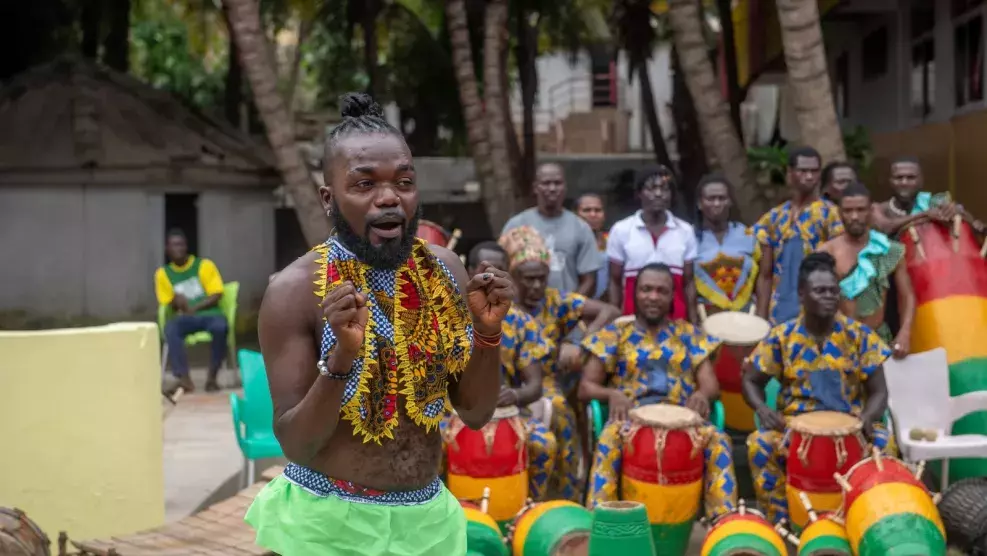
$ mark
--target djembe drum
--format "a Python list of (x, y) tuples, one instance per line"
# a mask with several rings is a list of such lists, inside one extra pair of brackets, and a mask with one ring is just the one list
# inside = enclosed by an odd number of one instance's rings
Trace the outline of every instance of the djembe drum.
[(832, 512), (838, 510), (842, 501), (842, 492), (833, 473), (844, 473), (864, 457), (867, 444), (861, 433), (862, 427), (861, 421), (852, 415), (830, 411), (817, 411), (796, 416), (788, 422), (790, 440), (787, 461), (787, 475), (786, 492), (792, 525), (799, 531), (810, 520), (799, 495), (804, 492), (814, 508), (821, 512)]
[(630, 413), (631, 426), (623, 432), (623, 459), (621, 481), (622, 500), (641, 502), (646, 508), (656, 549), (659, 553), (684, 554), (695, 518), (698, 514), (703, 490), (704, 450), (709, 438), (703, 418), (689, 408), (666, 404), (652, 404), (633, 409)]
[(513, 549), (513, 556), (585, 556), (588, 552), (590, 531), (592, 524), (592, 513), (582, 506), (566, 500), (555, 500), (550, 502), (537, 503), (529, 502), (517, 515), (508, 529), (508, 543)]
[(0, 508), (0, 555), (7, 556), (50, 556), (50, 541), (43, 531), (19, 509)]
[(436, 223), (426, 220), (420, 220), (416, 234), (416, 236), (423, 239), (432, 244), (438, 245), (442, 247), (446, 247), (451, 237), (447, 231)]
[(754, 556), (785, 556), (789, 553), (781, 534), (767, 521), (762, 513), (745, 507), (742, 499), (738, 509), (717, 519), (710, 528), (702, 544), (701, 556), (731, 556), (735, 555)]
[(468, 501), (460, 500), (467, 522), (467, 556), (508, 556), (510, 553), (502, 538), (500, 528), (493, 518), (476, 504)]
[(704, 332), (723, 341), (713, 360), (713, 365), (720, 387), (720, 399), (723, 404), (725, 415), (725, 426), (736, 431), (747, 432), (753, 431), (755, 427), (753, 410), (748, 406), (742, 395), (742, 362), (751, 353), (758, 343), (766, 337), (770, 331), (770, 324), (765, 320), (753, 314), (733, 311), (722, 311), (704, 318), (702, 324)]
[(474, 500), (482, 498), (486, 486), (490, 489), (489, 515), (500, 524), (504, 524), (512, 519), (523, 506), (528, 496), (528, 456), (526, 447), (527, 431), (516, 406), (496, 408), (490, 422), (477, 432), (468, 428), (454, 411), (444, 434), (447, 450), (447, 488), (459, 499)]

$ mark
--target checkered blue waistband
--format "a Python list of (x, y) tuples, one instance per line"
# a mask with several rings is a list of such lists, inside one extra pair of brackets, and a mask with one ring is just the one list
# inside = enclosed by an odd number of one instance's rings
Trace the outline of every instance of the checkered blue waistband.
[(321, 497), (334, 497), (351, 502), (393, 506), (405, 506), (426, 504), (436, 498), (441, 492), (443, 487), (441, 480), (437, 477), (431, 483), (420, 489), (409, 491), (383, 491), (369, 488), (346, 481), (331, 478), (319, 472), (290, 462), (284, 469), (283, 475), (288, 481), (314, 495)]

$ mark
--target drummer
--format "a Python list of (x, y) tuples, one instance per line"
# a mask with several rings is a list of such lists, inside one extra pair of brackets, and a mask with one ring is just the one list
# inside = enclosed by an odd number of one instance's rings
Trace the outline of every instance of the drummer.
[(752, 303), (754, 289), (758, 278), (761, 253), (760, 245), (753, 235), (742, 223), (729, 220), (732, 205), (730, 184), (724, 176), (717, 174), (704, 176), (697, 187), (697, 202), (699, 213), (697, 221), (698, 257), (695, 264), (694, 274), (699, 303), (705, 306), (707, 315), (726, 310), (735, 311), (747, 311)]
[[(887, 406), (887, 392), (882, 364), (891, 354), (891, 350), (871, 328), (837, 312), (840, 293), (834, 259), (829, 253), (808, 254), (798, 269), (798, 289), (802, 312), (799, 316), (775, 327), (744, 362), (743, 395), (759, 417), (762, 430), (755, 431), (747, 438), (748, 452), (758, 502), (774, 523), (788, 516), (786, 493), (786, 419), (808, 412), (826, 410), (852, 414), (861, 420), (864, 434), (878, 449), (888, 449), (889, 432), (880, 420)], [(765, 399), (765, 387), (773, 377), (781, 383), (778, 399), (781, 411), (770, 410)]]
[[(708, 358), (720, 342), (683, 320), (671, 320), (670, 309), (674, 293), (674, 281), (670, 267), (654, 262), (640, 269), (635, 286), (635, 318), (612, 324), (584, 339), (582, 346), (589, 356), (584, 366), (578, 395), (583, 400), (599, 400), (608, 404), (610, 413), (608, 422), (602, 431), (593, 457), (587, 506), (593, 507), (601, 502), (618, 500), (622, 457), (622, 429), (627, 423), (629, 410), (637, 406), (666, 403), (688, 407), (708, 419), (711, 405), (718, 395), (718, 385)], [(724, 433), (716, 431), (705, 449), (705, 504), (707, 517), (714, 517), (731, 510), (737, 506), (736, 480), (730, 440)]]
[[(529, 431), (527, 448), (529, 456), (529, 496), (537, 501), (545, 501), (548, 493), (549, 480), (556, 466), (558, 451), (556, 438), (546, 425), (531, 415), (526, 408), (542, 397), (542, 369), (549, 361), (554, 346), (542, 333), (541, 326), (529, 315), (513, 305), (502, 323), (502, 334), (500, 348), (502, 383), (497, 407), (516, 406), (521, 410)], [(477, 274), (480, 263), (485, 261), (496, 268), (507, 271), (506, 253), (496, 242), (488, 241), (477, 244), (468, 255), (468, 271), (471, 277)], [(448, 423), (447, 418), (439, 424), (443, 431)]]
[(498, 241), (507, 253), (509, 266), (517, 289), (517, 306), (535, 318), (543, 328), (544, 335), (556, 346), (550, 358), (549, 367), (543, 378), (544, 394), (552, 403), (552, 429), (558, 441), (560, 456), (557, 472), (558, 486), (562, 498), (573, 501), (580, 501), (578, 469), (578, 452), (576, 448), (575, 411), (567, 402), (561, 387), (564, 380), (563, 374), (579, 372), (582, 354), (578, 346), (563, 341), (585, 321), (587, 334), (595, 332), (620, 315), (617, 308), (575, 293), (564, 293), (546, 286), (549, 270), (550, 253), (540, 234), (531, 226), (520, 226), (506, 231)]

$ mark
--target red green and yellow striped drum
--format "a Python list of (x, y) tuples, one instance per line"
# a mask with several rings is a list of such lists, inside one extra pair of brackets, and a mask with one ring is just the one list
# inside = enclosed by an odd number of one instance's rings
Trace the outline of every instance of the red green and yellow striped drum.
[(528, 495), (528, 456), (526, 446), (527, 432), (516, 407), (503, 407), (496, 410), (492, 420), (479, 431), (469, 430), (454, 411), (444, 432), (444, 438), (447, 448), (447, 487), (458, 499), (477, 500), (482, 498), (485, 488), (490, 487), (488, 512), (493, 519), (503, 525), (510, 521), (524, 505)]
[(705, 537), (701, 550), (701, 556), (730, 556), (734, 555), (757, 556), (786, 556), (788, 553), (786, 545), (780, 534), (773, 528), (761, 513), (741, 505), (739, 509), (716, 520)]
[[(963, 222), (953, 229), (938, 223), (925, 223), (911, 228), (900, 239), (906, 246), (907, 270), (912, 282), (916, 300), (916, 307), (911, 336), (911, 352), (920, 352), (942, 347), (946, 349), (950, 372), (950, 394), (956, 396), (987, 389), (987, 345), (981, 332), (987, 328), (987, 266), (980, 254), (980, 247), (970, 226)], [(953, 482), (966, 478), (987, 476), (987, 459), (960, 458), (949, 460), (949, 479)], [(987, 412), (973, 412), (955, 422), (952, 434), (987, 434)], [(937, 462), (931, 462), (930, 468), (938, 469)], [(959, 230), (958, 238), (953, 237), (953, 230)]]
[(630, 413), (631, 425), (624, 433), (623, 460), (621, 482), (622, 499), (642, 503), (646, 508), (656, 549), (660, 553), (681, 554), (685, 552), (694, 521), (699, 511), (702, 494), (704, 463), (704, 451), (708, 438), (702, 418), (695, 412), (687, 408), (666, 404), (652, 404), (633, 409)]
[(847, 532), (854, 554), (858, 556), (941, 556), (946, 554), (945, 530), (935, 504), (930, 494), (911, 469), (899, 460), (875, 453), (874, 457), (866, 459), (855, 465), (841, 481), (844, 492), (843, 510)]
[(754, 413), (743, 398), (741, 387), (742, 379), (741, 364), (759, 342), (765, 338), (770, 331), (770, 324), (765, 320), (753, 314), (735, 311), (716, 311), (709, 306), (705, 306), (710, 315), (703, 319), (703, 328), (706, 333), (723, 341), (716, 354), (713, 365), (720, 387), (720, 399), (724, 407), (724, 420), (725, 426), (736, 431), (749, 432), (755, 429)]
[(843, 520), (833, 514), (826, 514), (812, 521), (805, 526), (799, 538), (798, 556), (852, 556), (852, 551)]
[(592, 525), (592, 513), (584, 507), (566, 500), (555, 500), (541, 503), (530, 503), (523, 508), (509, 528), (509, 543), (513, 550), (513, 556), (585, 556), (588, 552), (590, 532)]
[(503, 539), (499, 526), (491, 516), (481, 510), (479, 506), (471, 502), (460, 500), (467, 522), (467, 556), (508, 556), (510, 553)]

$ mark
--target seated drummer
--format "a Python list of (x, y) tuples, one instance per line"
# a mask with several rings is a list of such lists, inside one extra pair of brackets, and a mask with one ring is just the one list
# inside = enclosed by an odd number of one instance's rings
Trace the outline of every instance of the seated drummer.
[[(609, 405), (609, 420), (602, 431), (593, 457), (587, 506), (592, 508), (601, 502), (618, 500), (621, 468), (622, 429), (628, 422), (628, 413), (633, 407), (659, 403), (683, 405), (708, 418), (712, 401), (718, 396), (718, 384), (709, 357), (720, 342), (686, 321), (669, 319), (674, 290), (672, 272), (666, 265), (653, 263), (641, 268), (635, 286), (635, 318), (615, 322), (585, 339), (581, 347), (590, 354), (584, 365), (578, 396), (583, 400), (599, 400)], [(705, 450), (705, 515), (712, 518), (734, 509), (737, 504), (736, 480), (730, 440), (724, 433), (715, 431)]]
[[(817, 252), (806, 256), (799, 267), (798, 290), (802, 311), (800, 316), (774, 327), (744, 362), (743, 395), (760, 420), (761, 429), (750, 434), (747, 443), (754, 485), (759, 504), (773, 523), (788, 517), (786, 491), (786, 419), (808, 412), (827, 410), (851, 414), (861, 419), (865, 436), (879, 449), (888, 450), (888, 431), (880, 421), (887, 405), (887, 392), (882, 364), (891, 354), (891, 350), (871, 328), (838, 312), (841, 291), (835, 269), (835, 261), (830, 254)], [(766, 404), (764, 388), (773, 377), (781, 382), (778, 398), (781, 411), (773, 411)]]
[[(529, 414), (527, 407), (542, 397), (542, 369), (548, 362), (554, 346), (543, 334), (540, 326), (535, 319), (513, 305), (502, 322), (502, 334), (500, 348), (502, 384), (497, 407), (518, 406), (525, 418), (529, 432), (527, 449), (529, 454), (529, 496), (538, 502), (546, 500), (549, 482), (556, 465), (558, 450), (556, 438), (546, 425)], [(475, 275), (481, 262), (485, 261), (496, 268), (507, 271), (507, 257), (503, 249), (495, 242), (489, 241), (477, 244), (468, 255), (468, 271), (471, 277)], [(445, 428), (446, 420), (440, 425)]]

